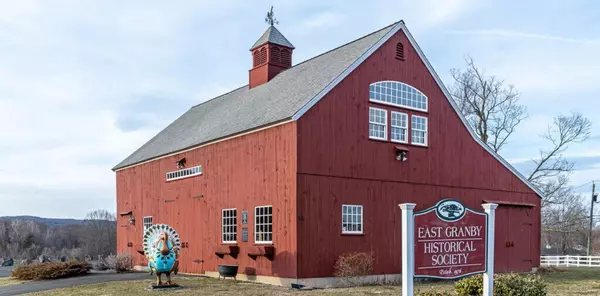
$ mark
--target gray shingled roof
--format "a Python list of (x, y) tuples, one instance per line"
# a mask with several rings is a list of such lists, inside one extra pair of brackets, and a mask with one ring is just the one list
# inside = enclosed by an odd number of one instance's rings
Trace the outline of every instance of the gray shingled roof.
[(172, 153), (246, 131), (289, 119), (378, 41), (393, 28), (394, 24), (347, 44), (303, 62), (279, 74), (270, 81), (264, 84), (251, 89), (245, 86), (193, 107), (120, 163), (112, 169), (115, 170), (154, 158)]
[(251, 48), (250, 50), (251, 50), (268, 42), (288, 47), (293, 49), (294, 47), (283, 35), (282, 33), (273, 26), (270, 26), (263, 34), (254, 44)]

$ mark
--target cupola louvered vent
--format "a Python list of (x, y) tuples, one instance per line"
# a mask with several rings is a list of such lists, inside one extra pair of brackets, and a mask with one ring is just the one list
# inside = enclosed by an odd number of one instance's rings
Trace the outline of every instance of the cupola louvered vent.
[(291, 65), (291, 53), (289, 50), (285, 49), (284, 48), (281, 52), (281, 64), (286, 67), (290, 67)]
[(404, 61), (405, 60), (404, 55), (404, 48), (402, 43), (400, 42), (398, 42), (396, 48), (396, 55), (395, 57), (396, 59)]
[(276, 47), (273, 47), (269, 50), (271, 50), (271, 57), (270, 62), (273, 63), (277, 64), (281, 64), (281, 51), (280, 49)]

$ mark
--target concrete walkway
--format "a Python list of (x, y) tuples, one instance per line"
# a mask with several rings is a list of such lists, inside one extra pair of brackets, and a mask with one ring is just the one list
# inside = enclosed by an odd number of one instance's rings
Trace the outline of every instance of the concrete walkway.
[(152, 276), (147, 273), (137, 272), (133, 273), (128, 273), (120, 274), (110, 273), (94, 274), (78, 277), (45, 281), (31, 282), (20, 284), (14, 284), (0, 287), (0, 296), (5, 296), (22, 294), (55, 289), (83, 285), (87, 285), (115, 281), (127, 281), (149, 279), (155, 279), (155, 276)]

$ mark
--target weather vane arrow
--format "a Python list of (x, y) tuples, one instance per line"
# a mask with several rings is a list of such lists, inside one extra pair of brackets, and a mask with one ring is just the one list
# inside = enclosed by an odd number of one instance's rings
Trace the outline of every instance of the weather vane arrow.
[(266, 15), (265, 22), (267, 23), (271, 26), (275, 25), (273, 24), (278, 24), (278, 22), (276, 18), (274, 16), (273, 6), (272, 5), (269, 12), (267, 12), (267, 17)]

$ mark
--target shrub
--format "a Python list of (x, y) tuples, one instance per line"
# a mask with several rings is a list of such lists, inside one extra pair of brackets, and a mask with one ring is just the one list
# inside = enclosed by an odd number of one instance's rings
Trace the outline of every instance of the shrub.
[(483, 294), (483, 275), (474, 275), (476, 276), (467, 277), (460, 280), (455, 284), (455, 291), (458, 296), (477, 296)]
[(109, 268), (105, 262), (103, 261), (95, 261), (92, 266), (94, 270), (101, 271), (103, 271), (109, 269)]
[(90, 267), (87, 262), (79, 261), (72, 261), (70, 262), (50, 262), (22, 265), (16, 268), (12, 272), (12, 276), (21, 280), (42, 280), (63, 278), (79, 276), (86, 274), (89, 271)]
[(361, 252), (352, 252), (350, 253), (346, 253), (339, 256), (335, 263), (334, 268), (334, 274), (335, 276), (343, 279), (349, 283), (353, 285), (359, 284), (358, 277), (362, 276), (366, 276), (371, 274), (373, 270), (373, 266), (374, 256), (373, 252), (369, 253)]
[(108, 268), (112, 269), (119, 273), (132, 270), (133, 268), (133, 258), (131, 254), (125, 253), (124, 254), (114, 255), (109, 255), (106, 259), (106, 261)]
[[(504, 274), (494, 275), (494, 295), (499, 296), (543, 296), (547, 295), (546, 289), (546, 285), (540, 277), (535, 275)], [(479, 275), (477, 276), (465, 278), (456, 283), (456, 294), (459, 296), (467, 296), (482, 295), (483, 291), (483, 277)]]
[(415, 291), (415, 296), (452, 296), (452, 293), (445, 291), (439, 291), (432, 289), (429, 290), (424, 292), (423, 292), (419, 290)]

